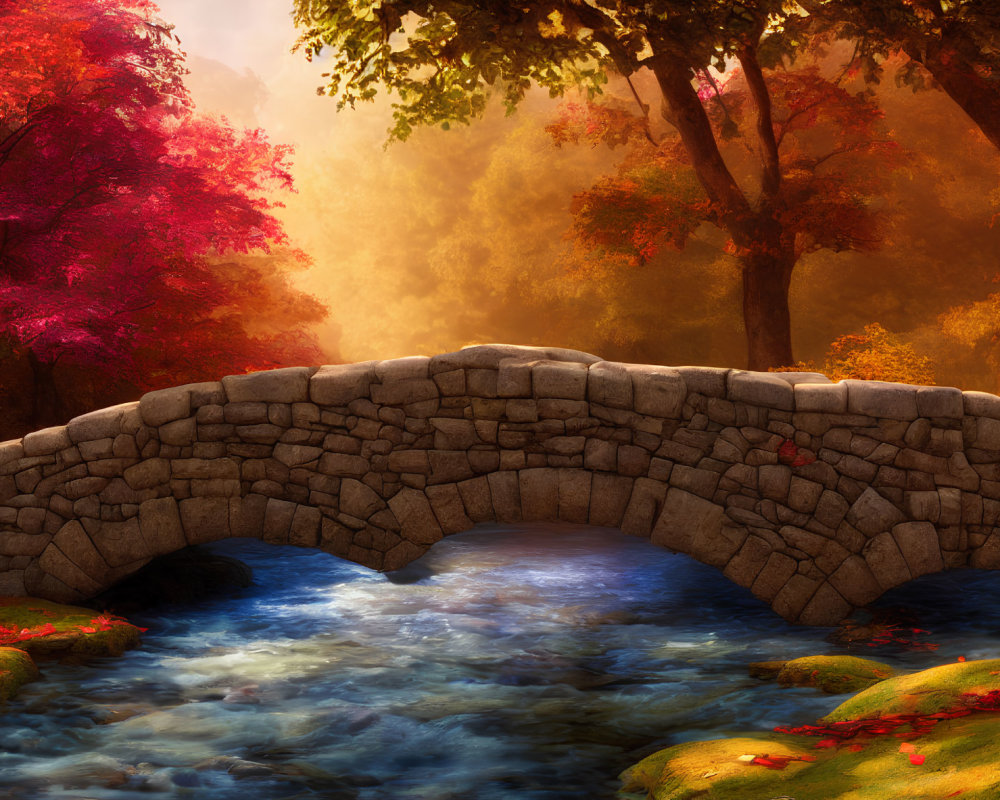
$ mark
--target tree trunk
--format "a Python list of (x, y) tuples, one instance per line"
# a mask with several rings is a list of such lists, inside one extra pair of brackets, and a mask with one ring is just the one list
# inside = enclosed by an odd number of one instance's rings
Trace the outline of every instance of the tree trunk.
[(27, 355), (33, 377), (31, 416), (30, 420), (32, 427), (36, 429), (64, 423), (64, 406), (56, 386), (54, 376), (56, 361), (42, 361), (34, 351), (29, 349)]
[(756, 251), (741, 258), (743, 294), (743, 310), (748, 349), (748, 370), (765, 371), (773, 367), (789, 366), (794, 364), (792, 352), (789, 301), (789, 289), (794, 259), (793, 254)]
[(995, 148), (1000, 149), (1000, 93), (994, 79), (984, 79), (978, 73), (974, 65), (962, 56), (956, 47), (951, 47), (946, 39), (943, 43), (928, 36), (922, 43), (923, 47), (910, 43), (903, 48), (909, 57), (921, 63), (931, 74), (950, 98), (972, 119)]

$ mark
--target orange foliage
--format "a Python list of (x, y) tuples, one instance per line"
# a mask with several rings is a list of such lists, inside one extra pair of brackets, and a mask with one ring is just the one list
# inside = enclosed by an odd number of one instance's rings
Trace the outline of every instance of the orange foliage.
[(935, 381), (933, 365), (930, 359), (917, 353), (911, 345), (903, 342), (876, 322), (866, 326), (863, 334), (850, 334), (839, 337), (833, 342), (821, 371), (833, 380), (854, 379), (887, 381), (918, 384), (933, 385)]

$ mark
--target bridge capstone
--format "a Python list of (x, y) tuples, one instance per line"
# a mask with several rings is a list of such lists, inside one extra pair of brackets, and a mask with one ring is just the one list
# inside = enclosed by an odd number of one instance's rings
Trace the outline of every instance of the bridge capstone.
[(615, 527), (714, 566), (793, 622), (830, 625), (889, 589), (921, 575), (959, 567), (1000, 568), (1000, 397), (950, 388), (855, 381), (834, 384), (818, 373), (758, 373), (714, 368), (621, 364), (572, 350), (488, 344), (441, 355), (256, 373), (150, 392), (139, 401), (93, 412), (0, 445), (0, 593), (76, 602), (95, 595), (159, 556), (195, 544), (237, 536), (320, 549), (381, 571), (403, 567), (443, 537), (484, 522), (557, 521)]

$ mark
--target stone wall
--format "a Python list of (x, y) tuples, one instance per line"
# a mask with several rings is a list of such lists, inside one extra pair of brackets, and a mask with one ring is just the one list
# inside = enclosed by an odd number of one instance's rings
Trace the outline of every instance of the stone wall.
[(791, 621), (827, 625), (915, 576), (966, 565), (996, 569), (1000, 562), (1000, 397), (948, 388), (852, 381), (834, 384), (813, 373), (766, 374), (724, 369), (618, 364), (575, 351), (494, 345), (435, 356), (257, 373), (151, 392), (135, 403), (104, 409), (0, 445), (0, 593), (74, 601), (94, 595), (160, 555), (193, 544), (231, 537), (255, 537), (277, 543), (315, 547), (376, 569), (398, 569), (443, 537), (489, 521), (546, 520), (615, 527), (717, 567)]

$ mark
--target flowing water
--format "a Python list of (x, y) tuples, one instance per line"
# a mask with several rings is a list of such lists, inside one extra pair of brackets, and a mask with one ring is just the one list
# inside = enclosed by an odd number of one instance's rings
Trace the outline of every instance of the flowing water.
[[(385, 576), (319, 552), (233, 539), (213, 547), (252, 566), (256, 583), (235, 595), (132, 617), (149, 630), (140, 649), (86, 666), (43, 665), (45, 680), (25, 687), (0, 716), (0, 798), (81, 800), (188, 797), (248, 800), (280, 798), (475, 800), (557, 800), (614, 798), (617, 772), (650, 752), (669, 744), (814, 721), (842, 700), (808, 689), (785, 689), (747, 677), (748, 662), (845, 651), (823, 640), (829, 630), (791, 626), (714, 569), (611, 530), (554, 525), (483, 527), (445, 540), (400, 573)], [(940, 648), (935, 651), (853, 651), (910, 668), (1000, 655), (1000, 610), (994, 610), (1000, 575), (970, 573), (939, 575), (903, 596)]]

